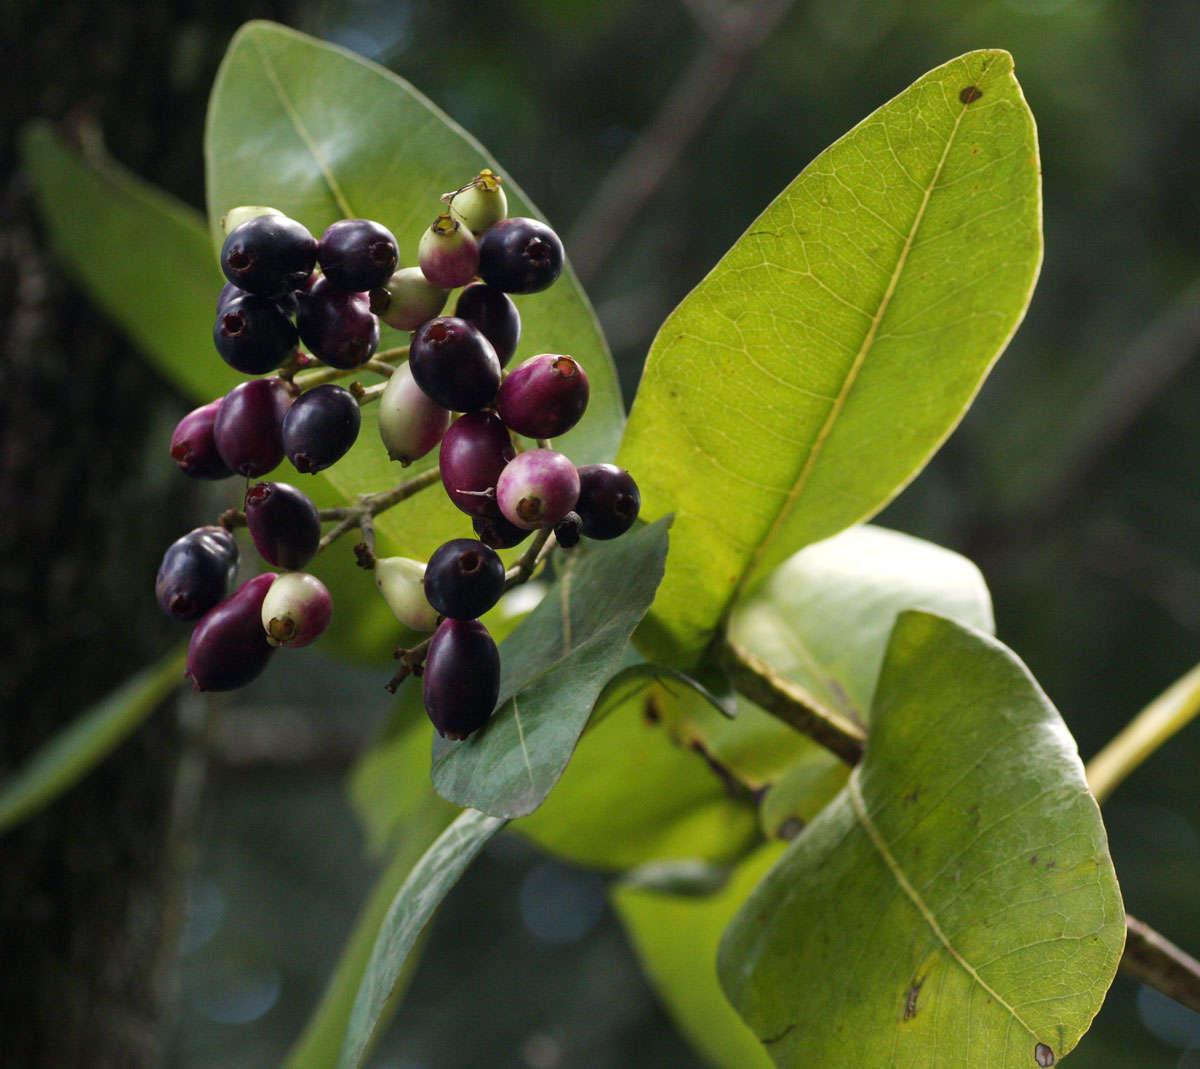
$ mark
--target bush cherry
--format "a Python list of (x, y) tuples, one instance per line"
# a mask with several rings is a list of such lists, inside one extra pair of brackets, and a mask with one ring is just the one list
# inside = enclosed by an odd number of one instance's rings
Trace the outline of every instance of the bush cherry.
[(156, 596), (160, 606), (167, 615), (179, 620), (192, 620), (200, 617), (224, 598), (236, 572), (238, 560), (237, 544), (230, 532), (219, 526), (206, 526), (192, 530), (173, 543), (164, 554), (156, 579)]
[(443, 616), (459, 620), (469, 620), (482, 616), (499, 601), (505, 587), (505, 568), (495, 550), (477, 539), (458, 538), (444, 543), (431, 556), (424, 574), (424, 590), (430, 604)]
[(332, 616), (332, 600), (326, 586), (314, 576), (303, 572), (291, 571), (279, 576), (269, 588), (261, 606), (260, 615), (268, 643), (272, 646), (299, 647), (311, 644), (324, 632)]
[(293, 401), (284, 417), (281, 430), (285, 454), (298, 472), (311, 474), (322, 471), (334, 464), (350, 450), (356, 440), (361, 424), (361, 410), (353, 395), (348, 390), (334, 384), (323, 384), (312, 388)]
[(502, 367), (506, 366), (516, 351), (521, 331), (521, 319), (515, 304), (507, 294), (485, 283), (473, 283), (462, 290), (457, 300), (454, 315), (474, 325), (493, 346)]
[(234, 472), (251, 478), (266, 474), (283, 460), (282, 422), (292, 399), (291, 392), (281, 378), (273, 377), (247, 381), (237, 386), (221, 400), (214, 421), (213, 432), (216, 448), (223, 462)]
[(398, 264), (399, 254), (396, 239), (388, 229), (376, 222), (365, 219), (344, 219), (334, 223), (325, 230), (318, 244), (317, 259), (323, 273), (332, 285), (344, 291), (361, 292), (385, 285)]
[(477, 273), (479, 265), (479, 247), (472, 233), (449, 214), (444, 212), (423, 232), (418, 249), (418, 263), (421, 271), (432, 285), (449, 290), (469, 283)]
[(280, 296), (302, 284), (312, 272), (317, 260), (317, 242), (303, 225), (281, 214), (259, 214), (240, 224), (228, 234), (221, 251), (221, 267), (228, 280), (245, 291), (267, 297)]
[(364, 292), (350, 292), (337, 288), (326, 276), (316, 280), (308, 291), (300, 294), (297, 321), (300, 338), (313, 354), (328, 365), (341, 369), (358, 368), (373, 355), (378, 345), (380, 333), (379, 321), (371, 311), (369, 296)]
[(584, 414), (589, 400), (589, 385), (587, 377), (579, 363), (569, 356), (542, 354), (528, 359), (511, 372), (501, 385), (495, 400), (496, 409), (502, 420), (512, 430), (529, 438), (553, 438), (564, 433), (574, 426)]
[(242, 373), (252, 375), (263, 374), (278, 368), (298, 342), (297, 329), (273, 299), (246, 293), (227, 300), (218, 312), (213, 332), (216, 349), (226, 363)]
[(544, 223), (531, 218), (511, 217), (496, 223), (480, 238), (478, 275), (488, 284), (509, 293), (524, 294), (538, 292), (549, 287), (560, 276), (564, 263), (564, 252), (562, 244), (556, 233)]
[(508, 432), (499, 417), (490, 412), (474, 412), (461, 417), (450, 426), (443, 437), (439, 459), (440, 475), (449, 499), (460, 509), (473, 516), (499, 516), (499, 507), (496, 501), (496, 487), (500, 474), (515, 454)]
[(580, 491), (580, 479), (575, 467), (564, 454), (548, 449), (533, 449), (517, 455), (500, 473), (496, 486), (496, 498), (501, 512), (514, 525), (530, 529), (555, 526), (575, 505)]
[(219, 479), (231, 476), (233, 472), (221, 457), (217, 449), (213, 431), (216, 415), (223, 399), (219, 398), (190, 412), (181, 419), (173, 432), (170, 444), (170, 454), (180, 469), (190, 477), (205, 479)]
[(586, 537), (599, 540), (612, 539), (626, 532), (636, 519), (640, 509), (640, 493), (636, 483), (627, 471), (612, 464), (595, 464), (579, 467), (580, 492), (575, 507), (582, 521), (582, 532)]
[(457, 317), (437, 317), (425, 323), (414, 335), (410, 348), (408, 365), (417, 384), (436, 403), (452, 411), (469, 412), (482, 408), (491, 402), (501, 384), (500, 362), (492, 345), (475, 326)]
[(441, 736), (451, 739), (463, 739), (484, 725), (494, 710), (499, 691), (500, 659), (497, 647), (484, 625), (477, 620), (446, 619), (440, 624), (431, 641), (423, 670), (423, 697), (427, 714)]
[(291, 570), (302, 569), (315, 554), (320, 540), (320, 519), (316, 507), (303, 492), (286, 483), (262, 482), (252, 486), (246, 491), (245, 504), (246, 522), (259, 554), (272, 565)]
[(198, 691), (225, 691), (244, 686), (258, 676), (265, 667), (274, 648), (268, 643), (261, 621), (261, 606), (276, 576), (270, 572), (249, 579), (232, 596), (213, 607), (200, 620), (190, 638), (186, 661), (186, 676)]
[(450, 412), (427, 396), (415, 381), (410, 367), (406, 364), (396, 370), (389, 379), (379, 400), (378, 425), (381, 438), (390, 458), (406, 466), (427, 454), (438, 445), (450, 423)]

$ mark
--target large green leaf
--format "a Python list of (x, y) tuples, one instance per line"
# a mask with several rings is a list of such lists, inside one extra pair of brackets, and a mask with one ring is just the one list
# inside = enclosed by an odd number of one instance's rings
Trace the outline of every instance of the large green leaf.
[(652, 346), (618, 461), (638, 478), (647, 518), (674, 511), (678, 537), (660, 596), (638, 637), (651, 659), (686, 667), (699, 658), (730, 606), (792, 553), (874, 513), (914, 476), (958, 422), (1025, 312), (1042, 256), (1039, 163), (1034, 125), (1006, 52), (980, 50), (931, 71), (828, 148), (775, 200), (662, 326)]
[(778, 843), (762, 847), (738, 866), (723, 887), (713, 895), (670, 894), (641, 885), (636, 879), (615, 885), (612, 899), (644, 970), (683, 1033), (711, 1063), (724, 1069), (753, 1069), (770, 1066), (771, 1061), (760, 1042), (731, 1007), (720, 988), (716, 971), (717, 951), (722, 932), (740, 906), (780, 854)]
[[(250, 22), (237, 33), (220, 68), (210, 101), (206, 137), (209, 215), (214, 247), (220, 240), (219, 219), (238, 204), (271, 204), (302, 222), (316, 234), (342, 217), (367, 217), (383, 223), (397, 236), (403, 262), (415, 263), (418, 238), (440, 209), (439, 194), (459, 187), (485, 165), (502, 174), (512, 215), (538, 215), (517, 185), (475, 140), (402, 79), (343, 50), (271, 23)], [(541, 352), (565, 352), (576, 356), (587, 369), (591, 390), (589, 410), (579, 425), (555, 443), (579, 464), (610, 460), (617, 445), (624, 419), (616, 375), (604, 340), (580, 285), (569, 268), (554, 286), (540, 294), (516, 298), (524, 322), (519, 358)], [(467, 520), (437, 491), (420, 495), (379, 517), (377, 528), (389, 551), (423, 559), (440, 543), (463, 532)], [(399, 481), (403, 469), (388, 461), (378, 438), (375, 406), (366, 406), (358, 444), (325, 475), (344, 497), (381, 489)], [(411, 475), (437, 462), (433, 455), (404, 471)], [(403, 344), (408, 338), (390, 331), (390, 344)]]
[(393, 901), (384, 919), (356, 996), (338, 1064), (344, 1067), (360, 1065), (375, 1039), (385, 1012), (405, 974), (405, 963), (417, 939), (443, 898), (483, 847), (506, 824), (503, 819), (467, 809), (444, 831), (416, 864)]
[(654, 598), (667, 559), (669, 516), (652, 525), (636, 528), (619, 539), (572, 553), (547, 596), (501, 645), (501, 677), (498, 709), (486, 726), (461, 743), (436, 739), (433, 748), (433, 778), (436, 789), (449, 801), (504, 817), (523, 817), (538, 807), (563, 773), (600, 692), (618, 668), (629, 638)]
[(666, 715), (675, 700), (691, 692), (701, 703), (709, 700), (684, 681), (647, 665), (635, 665), (619, 674), (605, 688), (593, 712), (589, 726), (559, 783), (536, 811), (511, 826), (546, 849), (577, 864), (623, 870), (654, 861), (693, 859), (714, 862), (731, 862), (751, 847), (758, 837), (754, 799), (706, 758), (702, 741), (687, 732), (687, 725)]
[(36, 751), (24, 766), (0, 784), (0, 833), (32, 816), (71, 787), (121, 743), (178, 688), (182, 680), (185, 652), (176, 648), (156, 664), (140, 671), (94, 706), (83, 712)]
[(941, 617), (911, 611), (899, 617), (889, 645), (875, 697), (867, 754), (840, 796), (797, 838), (733, 920), (721, 945), (718, 968), (724, 990), (779, 1065), (802, 1066), (1026, 1067), (1053, 1064), (1073, 1048), (1103, 1001), (1122, 952), (1125, 928), (1123, 908), (1096, 803), (1089, 793), (1073, 738), (1026, 668), (995, 639)]

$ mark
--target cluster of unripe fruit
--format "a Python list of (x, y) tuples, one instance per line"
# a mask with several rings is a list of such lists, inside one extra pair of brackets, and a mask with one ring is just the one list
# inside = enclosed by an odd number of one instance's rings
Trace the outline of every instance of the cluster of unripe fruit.
[[(537, 219), (509, 218), (500, 179), (487, 169), (457, 192), (420, 239), (416, 267), (400, 268), (396, 238), (378, 222), (342, 219), (316, 239), (299, 223), (270, 208), (237, 208), (226, 217), (221, 266), (228, 280), (218, 299), (213, 341), (228, 365), (254, 378), (182, 418), (171, 440), (171, 454), (185, 474), (206, 479), (263, 476), (287, 457), (298, 472), (312, 474), (332, 466), (352, 448), (360, 429), (360, 403), (378, 399), (380, 436), (390, 457), (406, 466), (440, 446), (439, 473), (449, 499), (473, 520), (476, 538), (453, 539), (436, 550), (426, 565), (400, 557), (373, 560), (377, 584), (398, 619), (414, 630), (432, 631), (422, 669), (425, 707), (441, 735), (462, 739), (486, 722), (498, 700), (499, 650), (478, 618), (495, 605), (511, 581), (495, 549), (514, 547), (536, 530), (553, 531), (558, 544), (569, 549), (582, 537), (613, 539), (633, 526), (641, 500), (630, 474), (610, 464), (577, 467), (548, 441), (572, 428), (585, 412), (589, 397), (588, 376), (572, 356), (536, 354), (506, 374), (522, 328), (511, 294), (537, 293), (556, 281), (565, 262), (561, 241)], [(186, 674), (200, 690), (232, 690), (256, 678), (278, 646), (305, 646), (319, 637), (330, 621), (333, 601), (321, 580), (302, 571), (321, 547), (321, 515), (306, 494), (285, 482), (261, 482), (247, 487), (243, 512), (185, 534), (165, 553), (155, 586), (159, 604), (174, 619), (197, 621), (189, 645)], [(225, 597), (237, 568), (238, 546), (227, 527), (243, 519), (263, 560), (287, 571), (256, 576)], [(320, 383), (302, 391), (295, 372), (318, 363), (346, 371), (364, 367), (389, 377), (381, 389)], [(375, 359), (381, 321), (412, 333), (407, 362), (397, 367)], [(512, 433), (537, 441), (537, 448), (515, 450)], [(452, 290), (462, 287), (452, 316), (441, 315)]]

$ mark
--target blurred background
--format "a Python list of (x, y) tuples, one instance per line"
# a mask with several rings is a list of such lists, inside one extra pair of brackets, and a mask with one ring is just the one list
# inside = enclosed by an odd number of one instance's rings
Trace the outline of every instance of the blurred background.
[[(931, 67), (974, 47), (1008, 48), (1039, 126), (1045, 185), (1046, 264), (1028, 317), (959, 430), (880, 522), (961, 550), (980, 564), (994, 595), (999, 636), (1022, 656), (1067, 719), (1085, 757), (1200, 657), (1200, 420), (1200, 8), (1191, 0), (1002, 0), (965, 4), (943, 0), (669, 0), (651, 5), (620, 0), (257, 2), (135, 4), (7, 0), (2, 10), (0, 231), (0, 773), (9, 771), (56, 728), (179, 638), (158, 618), (149, 583), (165, 544), (212, 512), (165, 460), (165, 441), (185, 407), (71, 284), (48, 251), (17, 161), (17, 132), (29, 117), (50, 117), (81, 144), (99, 137), (119, 161), (198, 208), (203, 208), (202, 121), (209, 87), (228, 39), (244, 19), (266, 16), (348, 47), (401, 73), (488, 146), (560, 231), (609, 337), (629, 399), (656, 326), (785, 184), (823, 147)], [(389, 709), (378, 675), (312, 657), (299, 677), (269, 680), (229, 702), (219, 728), (202, 735), (195, 706), (165, 709), (98, 770), (41, 816), (0, 840), (0, 1035), (24, 1034), (13, 1064), (276, 1065), (309, 1015), (375, 872), (344, 790), (347, 772)], [(499, 838), (440, 910), (405, 1008), (374, 1057), (379, 1068), (701, 1065), (656, 1003), (611, 913), (602, 877), (555, 863), (514, 837)], [(1103, 811), (1128, 910), (1200, 954), (1200, 726), (1190, 728), (1128, 780)], [(1071, 1066), (1200, 1067), (1200, 1017), (1120, 977)]]

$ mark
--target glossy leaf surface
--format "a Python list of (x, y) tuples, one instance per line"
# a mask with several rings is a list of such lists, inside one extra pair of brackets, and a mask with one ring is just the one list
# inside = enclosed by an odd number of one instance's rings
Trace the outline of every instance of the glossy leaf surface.
[(686, 668), (699, 658), (730, 607), (794, 552), (873, 514), (912, 478), (956, 425), (1024, 314), (1042, 257), (1040, 179), (1035, 128), (1006, 52), (980, 50), (929, 72), (822, 153), (777, 198), (663, 324), (652, 347), (617, 463), (637, 473), (646, 518), (674, 511), (679, 535), (660, 597), (638, 638), (647, 657)]

